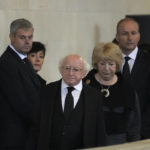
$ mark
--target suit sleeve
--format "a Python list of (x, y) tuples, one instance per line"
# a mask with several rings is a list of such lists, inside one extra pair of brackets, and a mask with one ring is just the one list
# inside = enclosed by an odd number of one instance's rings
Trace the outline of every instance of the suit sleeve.
[(135, 110), (131, 110), (130, 114), (129, 115), (129, 119), (127, 133), (127, 140), (128, 142), (135, 141), (139, 140), (140, 138), (141, 121), (141, 117), (140, 108), (138, 97), (136, 93), (134, 94), (136, 95), (135, 102)]
[[(29, 98), (31, 95), (27, 95), (26, 90), (26, 88), (30, 88), (31, 87), (27, 87), (26, 82), (28, 85), (29, 80), (23, 81), (22, 74), (18, 68), (12, 64), (8, 66), (8, 64), (6, 63), (1, 63), (0, 68), (1, 72), (0, 85), (0, 90), (2, 97), (3, 101), (4, 101), (10, 106), (12, 110), (18, 114), (20, 116), (25, 118), (29, 118), (31, 116), (32, 108), (33, 110), (32, 103)], [(32, 89), (30, 90), (32, 91)], [(30, 93), (32, 94), (32, 92)]]

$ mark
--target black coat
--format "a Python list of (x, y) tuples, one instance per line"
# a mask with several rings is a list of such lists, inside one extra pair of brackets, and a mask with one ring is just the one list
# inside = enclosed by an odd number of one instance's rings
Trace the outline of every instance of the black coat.
[(150, 138), (150, 104), (150, 54), (143, 51), (144, 50), (139, 49), (137, 55), (134, 65), (131, 72), (131, 82), (136, 90), (139, 97), (141, 109), (142, 121), (142, 125), (141, 132), (142, 138)]
[(1, 150), (3, 146), (4, 147), (12, 149), (18, 148), (22, 149), (24, 147), (27, 137), (28, 131), (31, 125), (32, 121), (32, 116), (33, 110), (40, 106), (39, 105), (39, 100), (38, 92), (40, 85), (39, 81), (33, 69), (25, 64), (17, 54), (9, 47), (8, 47), (4, 53), (2, 55), (0, 59), (0, 121), (1, 119), (0, 128), (0, 148)]
[[(138, 95), (140, 106), (142, 121), (141, 126), (141, 134), (142, 138), (150, 138), (150, 103), (150, 54), (145, 52), (141, 49), (138, 49), (138, 52), (131, 72), (131, 76), (130, 81), (132, 85), (136, 91)], [(94, 69), (87, 75), (93, 75), (91, 74), (98, 72)]]
[(46, 85), (46, 80), (44, 80), (38, 73), (37, 76), (40, 82), (41, 87), (47, 86)]
[[(95, 79), (95, 74), (97, 71), (93, 69), (89, 73), (84, 79), (85, 83), (92, 87), (93, 87), (100, 92), (104, 87), (108, 89), (110, 94), (107, 98), (104, 95), (103, 102), (103, 106), (104, 116), (106, 131), (109, 140), (108, 144), (111, 145), (115, 144), (119, 144), (127, 142), (136, 141), (140, 139), (141, 119), (140, 109), (139, 105), (139, 101), (134, 89), (133, 88), (125, 79), (123, 79), (120, 73), (117, 73), (117, 75), (118, 79), (116, 83), (108, 87), (101, 84)], [(103, 94), (105, 94), (104, 91)]]
[(135, 62), (132, 69), (131, 74), (131, 79), (130, 79), (133, 86), (137, 92), (139, 97), (140, 102), (141, 112), (143, 115), (143, 111), (144, 112), (147, 105), (150, 101), (150, 91), (149, 93), (150, 89), (150, 57), (149, 53), (145, 53), (143, 50), (139, 49), (136, 57)]
[[(84, 110), (83, 131), (83, 144), (84, 148), (90, 147), (101, 146), (106, 144), (105, 137), (105, 132), (103, 116), (102, 109), (102, 98), (100, 94), (94, 89), (85, 85), (83, 86), (84, 104)], [(41, 125), (34, 128), (33, 128), (31, 141), (30, 142), (31, 146), (35, 141), (35, 144), (38, 150), (48, 150), (49, 148), (50, 141), (49, 137), (51, 136), (52, 132), (52, 120), (54, 109), (55, 100), (58, 96), (58, 92), (60, 91), (61, 81), (57, 81), (47, 85), (43, 91), (41, 98), (41, 117), (39, 125)], [(32, 150), (33, 150), (34, 145), (33, 147), (28, 145)], [(38, 132), (40, 133), (38, 135), (37, 131)]]

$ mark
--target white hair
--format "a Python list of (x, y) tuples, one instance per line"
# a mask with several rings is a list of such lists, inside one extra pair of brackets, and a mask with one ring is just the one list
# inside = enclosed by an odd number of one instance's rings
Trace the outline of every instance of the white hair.
[(77, 55), (75, 56), (79, 56), (80, 59), (83, 63), (83, 69), (85, 72), (86, 75), (89, 71), (91, 67), (90, 66), (88, 62), (80, 56), (76, 54), (70, 54), (72, 55), (68, 55), (62, 58), (59, 62), (59, 70), (61, 73), (61, 69), (63, 66), (63, 64), (66, 58), (70, 56)]

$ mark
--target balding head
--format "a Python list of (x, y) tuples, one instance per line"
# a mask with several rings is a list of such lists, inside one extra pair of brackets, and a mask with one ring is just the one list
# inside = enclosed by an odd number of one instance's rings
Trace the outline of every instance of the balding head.
[(130, 18), (125, 18), (121, 20), (120, 20), (117, 25), (117, 28), (116, 39), (118, 42), (118, 44), (123, 53), (127, 55), (131, 53), (136, 47), (137, 46), (140, 39), (139, 26), (138, 24), (134, 19)]
[(59, 65), (59, 69), (62, 76), (62, 79), (70, 86), (74, 86), (79, 83), (82, 79), (87, 73), (89, 69), (89, 64), (80, 56), (76, 54), (72, 54), (72, 55), (65, 56), (60, 62)]

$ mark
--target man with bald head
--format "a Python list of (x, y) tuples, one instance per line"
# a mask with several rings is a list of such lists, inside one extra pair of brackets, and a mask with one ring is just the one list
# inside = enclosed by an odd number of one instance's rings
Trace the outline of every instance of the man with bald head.
[[(48, 149), (57, 150), (68, 150), (86, 148), (100, 146), (105, 145), (105, 133), (103, 117), (102, 108), (102, 98), (99, 92), (94, 89), (83, 84), (82, 79), (86, 74), (89, 69), (89, 65), (79, 55), (73, 54), (75, 55), (69, 55), (65, 57), (60, 61), (59, 65), (59, 69), (62, 79), (58, 81), (48, 84), (43, 91), (41, 95), (41, 110), (40, 123), (39, 127), (40, 131), (39, 135), (34, 131), (38, 131), (37, 127), (33, 128), (32, 137), (34, 139), (31, 143), (32, 146), (33, 141), (39, 141), (35, 143), (37, 150), (50, 150)], [(70, 87), (72, 90), (70, 94), (72, 98), (73, 102), (72, 107), (70, 103), (71, 111), (67, 107), (67, 99), (69, 92)], [(34, 147), (29, 147), (32, 149)]]
[[(142, 138), (150, 138), (150, 125), (149, 127), (150, 121), (150, 111), (149, 113), (150, 105), (150, 58), (149, 54), (145, 52), (138, 48), (138, 43), (140, 39), (139, 26), (139, 25), (134, 19), (130, 18), (124, 18), (118, 22), (117, 27), (116, 40), (117, 40), (121, 50), (122, 50), (122, 53), (124, 60), (122, 68), (122, 73), (124, 77), (127, 80), (131, 83), (137, 92), (139, 98), (140, 108), (141, 108), (142, 122), (141, 134)], [(127, 74), (128, 71), (128, 76)]]
[(139, 27), (138, 23), (134, 20), (130, 18), (127, 18), (123, 19), (118, 23), (117, 28), (116, 40), (117, 40), (119, 45), (121, 49), (124, 54), (128, 55), (133, 51), (134, 51), (137, 46), (140, 39)]

